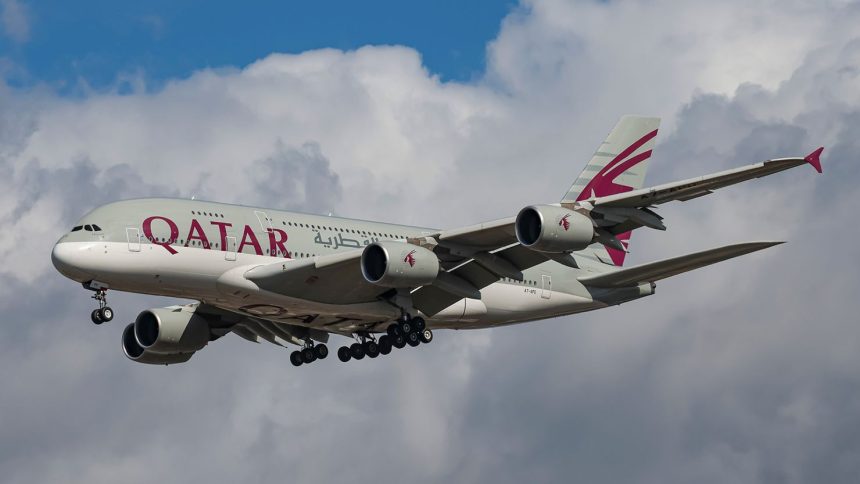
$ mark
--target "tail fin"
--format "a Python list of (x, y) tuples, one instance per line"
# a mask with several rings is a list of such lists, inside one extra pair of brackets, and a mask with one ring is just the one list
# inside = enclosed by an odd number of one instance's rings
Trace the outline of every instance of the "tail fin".
[[(563, 198), (561, 203), (571, 203), (591, 198), (619, 194), (643, 187), (649, 159), (651, 155), (661, 118), (624, 115), (619, 121), (596, 151), (592, 158)], [(623, 265), (626, 252), (612, 248), (597, 245), (592, 247), (596, 256), (605, 262), (619, 266)], [(616, 234), (616, 238), (627, 248), (631, 232), (626, 232), (621, 234)]]

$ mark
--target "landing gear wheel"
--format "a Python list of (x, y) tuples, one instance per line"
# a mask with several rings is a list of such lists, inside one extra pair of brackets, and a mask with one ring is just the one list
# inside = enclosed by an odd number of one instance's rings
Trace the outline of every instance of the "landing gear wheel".
[(404, 348), (406, 344), (406, 340), (404, 336), (400, 335), (398, 335), (392, 340), (392, 344), (395, 348), (400, 349)]
[(388, 335), (392, 338), (394, 338), (402, 334), (401, 328), (400, 328), (399, 324), (395, 323), (393, 323), (388, 326), (386, 330), (387, 334)]
[(433, 332), (429, 329), (425, 329), (419, 333), (420, 339), (422, 343), (430, 343), (433, 339)]
[(307, 364), (311, 363), (316, 360), (316, 356), (313, 348), (308, 347), (301, 350), (301, 354), (302, 362)]
[(314, 351), (316, 359), (321, 359), (319, 360), (325, 359), (328, 355), (329, 351), (326, 345), (324, 344), (319, 344), (314, 347)]
[(422, 331), (426, 328), (426, 323), (424, 319), (420, 317), (415, 317), (412, 321), (413, 327), (415, 331), (420, 333)]
[(365, 350), (363, 346), (359, 343), (353, 343), (350, 347), (350, 353), (351, 357), (357, 360), (363, 359), (365, 355)]
[(338, 349), (337, 354), (338, 357), (340, 361), (345, 362), (349, 361), (351, 358), (350, 350), (347, 346), (343, 346)]
[(380, 337), (378, 344), (379, 348), (379, 353), (382, 355), (387, 355), (391, 352), (392, 348), (392, 338), (388, 335), (384, 335)]
[(368, 341), (364, 344), (365, 353), (368, 357), (372, 358), (376, 358), (380, 354), (378, 346), (376, 342), (372, 341)]
[(412, 322), (410, 321), (412, 320), (404, 320), (399, 323), (399, 325), (401, 330), (404, 335), (408, 335), (409, 333), (413, 331), (414, 327)]
[(302, 365), (303, 361), (302, 355), (300, 351), (293, 351), (290, 355), (290, 361), (293, 365), (297, 367)]
[(96, 309), (92, 311), (91, 316), (91, 320), (94, 324), (99, 325), (103, 323), (104, 322), (101, 318), (99, 309)]
[(406, 341), (410, 346), (415, 347), (419, 345), (421, 341), (420, 340), (419, 334), (415, 332), (412, 332), (407, 335), (406, 340)]
[(113, 318), (113, 312), (111, 308), (106, 306), (98, 310), (98, 313), (100, 318), (103, 322), (107, 322), (112, 320)]

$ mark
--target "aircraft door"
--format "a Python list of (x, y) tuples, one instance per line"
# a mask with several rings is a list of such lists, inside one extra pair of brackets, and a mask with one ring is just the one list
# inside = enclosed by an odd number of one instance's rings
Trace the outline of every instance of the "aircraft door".
[(550, 299), (552, 290), (552, 285), (551, 276), (546, 274), (542, 274), (541, 279), (542, 284), (541, 293), (541, 297), (545, 299)]
[(265, 212), (259, 211), (254, 211), (255, 214), (260, 224), (262, 232), (265, 233), (272, 231), (272, 222)]
[(234, 236), (227, 236), (225, 240), (226, 240), (225, 254), (225, 260), (229, 261), (233, 261), (237, 260), (237, 238)]
[(139, 229), (135, 227), (127, 227), (126, 231), (128, 243), (128, 250), (131, 252), (140, 252), (141, 248), (140, 233)]

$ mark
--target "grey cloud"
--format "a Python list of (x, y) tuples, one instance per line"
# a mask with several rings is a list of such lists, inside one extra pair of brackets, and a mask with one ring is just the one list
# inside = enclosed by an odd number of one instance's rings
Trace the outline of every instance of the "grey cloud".
[(306, 143), (299, 147), (289, 147), (279, 140), (272, 155), (254, 162), (245, 171), (251, 182), (251, 189), (242, 199), (242, 203), (261, 206), (281, 207), (304, 212), (323, 213), (335, 210), (341, 199), (342, 192), (338, 175), (332, 171), (329, 161), (322, 153), (319, 145), (315, 143)]

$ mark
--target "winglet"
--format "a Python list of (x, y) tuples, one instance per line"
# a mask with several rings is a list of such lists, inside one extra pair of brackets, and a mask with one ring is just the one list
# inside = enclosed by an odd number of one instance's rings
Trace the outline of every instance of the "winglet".
[(818, 173), (822, 173), (822, 166), (820, 160), (820, 156), (824, 149), (824, 147), (820, 147), (808, 155), (804, 159), (805, 161), (815, 168)]

